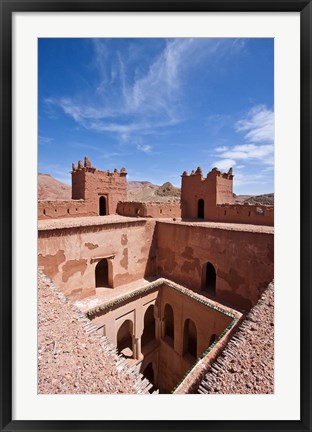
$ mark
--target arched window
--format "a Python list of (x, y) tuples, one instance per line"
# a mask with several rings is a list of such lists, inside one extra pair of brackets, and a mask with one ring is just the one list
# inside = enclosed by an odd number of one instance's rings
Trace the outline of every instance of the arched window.
[(172, 307), (168, 304), (165, 305), (164, 314), (164, 335), (169, 343), (173, 346), (174, 342), (174, 318), (173, 311)]
[(123, 322), (123, 323), (120, 327), (117, 334), (117, 348), (118, 352), (123, 354), (125, 357), (129, 358), (133, 358), (133, 349), (132, 334), (133, 324), (131, 320), (127, 320)]
[(206, 265), (206, 270), (204, 275), (205, 279), (204, 282), (204, 287), (208, 292), (209, 294), (214, 296), (216, 293), (216, 271), (213, 265), (209, 262)]
[(108, 261), (105, 257), (97, 263), (95, 270), (96, 288), (99, 287), (109, 287), (108, 276)]
[(150, 305), (145, 312), (144, 319), (144, 328), (142, 336), (141, 341), (142, 348), (147, 344), (155, 339), (155, 326), (154, 309), (154, 305)]
[(99, 199), (99, 215), (102, 216), (107, 214), (107, 212), (106, 197), (102, 196)]
[(197, 332), (195, 324), (191, 319), (187, 319), (185, 322), (184, 326), (183, 343), (183, 353), (185, 354), (189, 354), (196, 358), (197, 358)]
[(199, 199), (198, 202), (198, 218), (200, 219), (204, 219), (204, 201), (203, 199)]

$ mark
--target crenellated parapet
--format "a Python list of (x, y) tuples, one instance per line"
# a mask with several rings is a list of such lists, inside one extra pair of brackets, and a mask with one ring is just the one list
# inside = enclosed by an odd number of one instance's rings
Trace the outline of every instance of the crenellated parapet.
[(186, 218), (217, 222), (244, 223), (258, 225), (274, 225), (274, 207), (266, 206), (241, 204), (235, 203), (233, 195), (233, 169), (231, 168), (226, 172), (221, 172), (216, 166), (209, 172), (206, 177), (203, 177), (201, 168), (199, 167), (189, 175), (185, 170), (182, 175), (181, 200), (182, 218)]
[(117, 168), (114, 168), (114, 172), (110, 172), (110, 170), (105, 171), (101, 170), (98, 170), (94, 167), (92, 165), (88, 157), (86, 155), (84, 158), (84, 162), (81, 160), (78, 161), (78, 166), (74, 163), (72, 163), (72, 169), (71, 173), (73, 174), (77, 172), (86, 172), (93, 173), (97, 172), (105, 175), (109, 177), (110, 176), (116, 176), (125, 177), (127, 174), (126, 170), (123, 166), (119, 172)]
[(233, 170), (231, 167), (228, 172), (222, 172), (216, 167), (215, 167), (209, 172), (208, 172), (206, 177), (204, 178), (202, 168), (198, 166), (196, 170), (192, 170), (190, 174), (189, 175), (187, 171), (182, 172), (182, 177), (193, 177), (200, 178), (201, 181), (204, 181), (209, 178), (218, 177), (223, 177), (221, 178), (232, 180), (234, 176), (233, 174)]
[(72, 173), (74, 173), (78, 171), (84, 171), (93, 172), (93, 174), (96, 170), (96, 168), (92, 167), (91, 163), (87, 156), (85, 156), (84, 159), (84, 164), (81, 159), (78, 161), (78, 165), (75, 165), (75, 163), (72, 163)]
[(216, 206), (220, 204), (231, 203), (233, 202), (233, 171), (231, 167), (227, 172), (222, 173), (216, 166), (205, 177), (200, 166), (196, 170), (192, 170), (190, 176), (185, 170), (182, 175), (181, 199), (182, 207), (182, 217), (191, 218), (198, 218), (206, 220), (212, 217), (212, 213), (216, 212)]

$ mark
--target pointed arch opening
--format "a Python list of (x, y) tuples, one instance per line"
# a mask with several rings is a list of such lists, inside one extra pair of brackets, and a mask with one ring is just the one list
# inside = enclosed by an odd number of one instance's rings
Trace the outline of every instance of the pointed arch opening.
[(214, 296), (216, 295), (216, 271), (214, 266), (209, 262), (208, 262), (205, 267), (204, 274), (204, 279), (203, 288), (207, 290), (209, 295)]
[(195, 323), (191, 319), (187, 319), (184, 324), (183, 343), (183, 351), (184, 355), (187, 354), (191, 355), (195, 358), (197, 358), (197, 331)]
[(167, 303), (165, 306), (164, 313), (164, 337), (170, 345), (174, 346), (174, 317), (173, 310), (170, 304)]
[(144, 328), (141, 340), (142, 348), (142, 349), (148, 344), (154, 340), (155, 340), (155, 326), (154, 309), (154, 305), (150, 305), (146, 310), (145, 312), (144, 319)]
[(119, 328), (117, 335), (117, 347), (118, 353), (122, 353), (125, 357), (129, 358), (133, 358), (133, 340), (132, 335), (133, 329), (133, 325), (132, 321), (128, 319), (123, 322), (123, 323)]
[(198, 219), (204, 219), (204, 198), (203, 200), (202, 198), (198, 200), (198, 202), (197, 215)]
[(105, 196), (100, 196), (99, 201), (99, 215), (102, 216), (107, 215), (107, 200)]

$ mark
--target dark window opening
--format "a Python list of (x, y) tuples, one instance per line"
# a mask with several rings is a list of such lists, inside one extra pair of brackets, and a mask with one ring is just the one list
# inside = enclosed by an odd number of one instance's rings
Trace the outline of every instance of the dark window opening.
[(67, 209), (67, 213), (69, 214), (69, 209)]
[(206, 266), (205, 279), (205, 287), (211, 296), (216, 294), (216, 272), (214, 267), (209, 261)]
[(187, 319), (184, 325), (183, 344), (184, 350), (183, 348), (184, 355), (189, 354), (194, 357), (197, 358), (197, 332), (195, 324), (191, 319)]
[(107, 259), (101, 259), (96, 266), (95, 271), (96, 284), (96, 288), (99, 287), (108, 287), (108, 263)]
[(173, 311), (172, 307), (168, 304), (165, 305), (164, 314), (164, 324), (165, 328), (164, 331), (164, 335), (173, 347), (174, 341), (174, 318)]
[(150, 305), (147, 309), (144, 316), (144, 328), (141, 341), (142, 348), (150, 342), (154, 340), (155, 340), (155, 326), (154, 309), (154, 305)]
[(46, 214), (46, 210), (44, 208), (43, 213), (45, 216)]
[(204, 201), (203, 199), (199, 199), (198, 202), (198, 218), (200, 219), (204, 219)]
[(106, 197), (102, 196), (99, 199), (99, 215), (102, 216), (107, 214), (106, 201)]

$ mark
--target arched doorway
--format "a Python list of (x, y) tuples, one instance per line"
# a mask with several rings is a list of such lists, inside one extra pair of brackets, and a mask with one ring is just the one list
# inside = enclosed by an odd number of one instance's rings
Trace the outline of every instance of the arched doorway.
[(117, 347), (118, 353), (122, 353), (125, 357), (129, 358), (133, 358), (133, 343), (132, 334), (133, 324), (131, 320), (127, 320), (123, 322), (123, 323), (120, 327), (117, 334)]
[(144, 319), (144, 328), (141, 340), (142, 348), (142, 350), (146, 344), (147, 346), (147, 344), (155, 339), (155, 326), (154, 309), (154, 305), (150, 305), (146, 310), (145, 312)]
[(99, 214), (100, 216), (107, 215), (107, 206), (106, 197), (102, 196), (99, 199)]
[(204, 287), (208, 292), (211, 295), (215, 296), (216, 292), (216, 271), (213, 265), (209, 262), (206, 265), (205, 278), (205, 282)]
[(97, 263), (95, 270), (96, 288), (101, 287), (109, 287), (108, 267), (108, 261), (105, 257)]
[(172, 307), (168, 304), (165, 305), (164, 314), (164, 336), (167, 340), (173, 347), (174, 344), (174, 316)]
[(183, 350), (184, 354), (189, 354), (196, 358), (197, 358), (197, 332), (195, 324), (191, 319), (187, 319), (185, 322), (184, 326), (183, 343)]
[(204, 219), (204, 201), (203, 199), (199, 199), (198, 202), (198, 219)]

